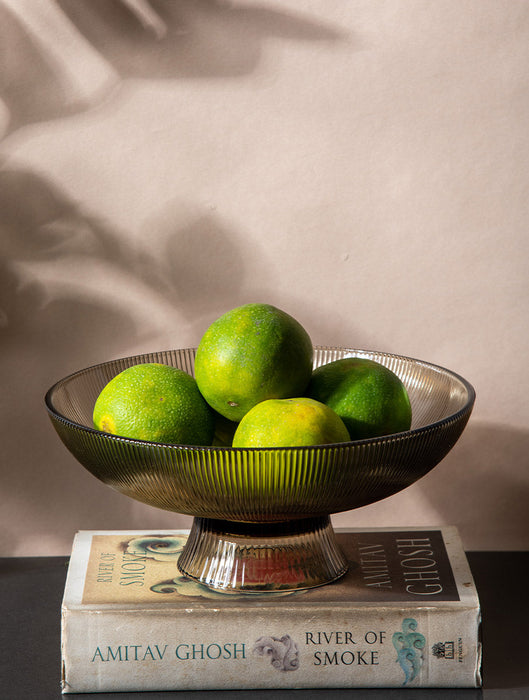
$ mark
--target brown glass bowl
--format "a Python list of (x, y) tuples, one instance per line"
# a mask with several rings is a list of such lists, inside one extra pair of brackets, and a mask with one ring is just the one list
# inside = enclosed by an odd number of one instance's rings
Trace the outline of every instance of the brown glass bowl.
[[(344, 574), (345, 563), (335, 543), (329, 514), (357, 508), (387, 497), (409, 486), (439, 463), (457, 442), (470, 416), (476, 396), (473, 387), (462, 377), (444, 368), (412, 358), (385, 353), (341, 348), (315, 347), (315, 367), (346, 357), (363, 357), (382, 363), (398, 375), (406, 386), (412, 406), (412, 425), (409, 431), (358, 441), (318, 446), (287, 448), (252, 448), (206, 447), (155, 443), (116, 436), (92, 428), (92, 412), (97, 396), (109, 380), (126, 368), (138, 363), (161, 362), (194, 373), (194, 348), (152, 353), (110, 361), (81, 370), (57, 382), (46, 394), (45, 403), (52, 422), (64, 445), (91, 474), (121, 493), (152, 506), (194, 516), (193, 528), (178, 565), (185, 574), (219, 589), (252, 591), (318, 585)], [(280, 572), (293, 557), (300, 572), (297, 582), (288, 563), (289, 573), (282, 582)], [(263, 574), (250, 576), (247, 562), (258, 557)], [(312, 561), (308, 573), (304, 554), (308, 549)], [(263, 561), (276, 571), (273, 577)]]

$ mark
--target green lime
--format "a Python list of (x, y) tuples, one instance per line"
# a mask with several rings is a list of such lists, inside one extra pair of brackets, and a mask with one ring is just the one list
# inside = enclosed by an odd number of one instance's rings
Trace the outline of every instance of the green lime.
[(254, 406), (241, 420), (233, 438), (233, 447), (287, 447), (317, 445), (344, 442), (350, 440), (346, 426), (334, 411), (322, 403), (306, 397), (299, 398), (275, 399), (266, 400)]
[(405, 386), (397, 375), (380, 363), (364, 358), (343, 358), (327, 364), (315, 369), (307, 391), (307, 395), (328, 405), (340, 416), (348, 428), (351, 440), (370, 438), (408, 430), (411, 425), (411, 405)]
[(99, 430), (117, 435), (136, 439), (175, 444), (202, 445), (211, 445), (214, 432), (214, 414), (200, 393), (194, 378), (182, 370), (159, 363), (144, 363), (129, 367), (112, 379), (102, 390), (96, 401), (93, 414), (94, 426)]
[(199, 389), (210, 405), (219, 413), (231, 421), (238, 421), (256, 404), (266, 399), (291, 397), (303, 395), (311, 377), (313, 348), (309, 335), (297, 320), (283, 311), (266, 304), (253, 303), (232, 309), (213, 322), (205, 332), (198, 346), (195, 361), (195, 375)]

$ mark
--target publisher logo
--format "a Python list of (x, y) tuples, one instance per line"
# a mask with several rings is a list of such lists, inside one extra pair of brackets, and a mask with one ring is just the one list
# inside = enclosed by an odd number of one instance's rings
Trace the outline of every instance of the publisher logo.
[(432, 654), (435, 658), (450, 660), (456, 660), (461, 663), (464, 657), (463, 646), (463, 641), (461, 637), (458, 637), (457, 642), (451, 641), (437, 642), (432, 647)]
[(447, 659), (451, 660), (455, 658), (455, 643), (452, 641), (447, 641), (443, 642), (438, 642), (433, 645), (432, 650), (433, 657)]

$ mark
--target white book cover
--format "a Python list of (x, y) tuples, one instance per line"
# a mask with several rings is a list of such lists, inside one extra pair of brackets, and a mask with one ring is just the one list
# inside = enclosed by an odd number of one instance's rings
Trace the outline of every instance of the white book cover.
[(456, 529), (452, 527), (432, 528), (337, 529), (337, 540), (349, 563), (349, 572), (336, 582), (308, 590), (241, 594), (218, 592), (181, 575), (176, 563), (187, 538), (188, 531), (81, 531), (75, 536), (62, 605), (62, 687), (64, 693), (110, 691), (209, 689), (379, 687), (477, 687), (481, 685), (480, 607), (476, 588)]

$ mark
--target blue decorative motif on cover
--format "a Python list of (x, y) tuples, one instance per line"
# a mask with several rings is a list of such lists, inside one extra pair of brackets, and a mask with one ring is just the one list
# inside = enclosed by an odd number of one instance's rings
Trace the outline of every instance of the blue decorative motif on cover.
[(393, 644), (397, 652), (397, 660), (404, 672), (405, 678), (403, 685), (412, 682), (419, 672), (421, 668), (424, 656), (421, 651), (425, 646), (426, 640), (424, 636), (416, 631), (418, 626), (416, 620), (412, 618), (405, 618), (402, 624), (402, 631), (394, 633), (392, 639)]

